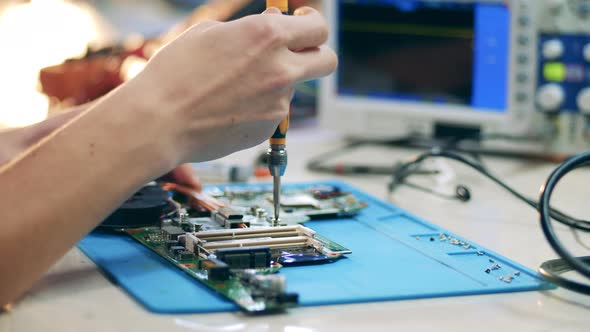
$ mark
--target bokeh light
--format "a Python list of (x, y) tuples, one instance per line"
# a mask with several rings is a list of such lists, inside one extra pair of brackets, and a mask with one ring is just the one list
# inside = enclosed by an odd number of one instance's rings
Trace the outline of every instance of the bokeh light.
[(0, 76), (0, 127), (17, 127), (29, 125), (47, 118), (49, 102), (46, 96), (39, 92), (38, 74), (42, 68), (62, 63), (67, 58), (80, 57), (85, 53), (87, 45), (97, 39), (97, 29), (92, 17), (88, 12), (76, 4), (61, 0), (34, 0), (27, 3), (19, 4), (7, 7), (0, 15)]

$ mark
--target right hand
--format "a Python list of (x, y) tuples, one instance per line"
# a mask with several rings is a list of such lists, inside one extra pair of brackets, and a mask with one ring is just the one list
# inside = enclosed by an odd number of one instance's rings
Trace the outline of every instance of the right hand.
[(296, 82), (318, 78), (334, 71), (337, 64), (337, 57), (331, 49), (321, 45), (327, 40), (328, 28), (325, 21), (316, 10), (306, 7), (296, 10), (295, 16), (280, 15), (276, 9), (269, 9), (264, 14), (251, 16), (227, 23), (208, 21), (195, 25), (165, 47), (152, 58), (143, 72), (130, 82), (141, 87), (146, 104), (155, 112), (154, 118), (163, 121), (163, 130), (171, 130), (173, 135), (159, 135), (164, 138), (171, 137), (170, 148), (178, 151), (178, 162), (196, 162), (214, 159), (258, 144), (270, 137), (280, 121), (288, 115), (289, 104), (293, 94), (293, 87)]

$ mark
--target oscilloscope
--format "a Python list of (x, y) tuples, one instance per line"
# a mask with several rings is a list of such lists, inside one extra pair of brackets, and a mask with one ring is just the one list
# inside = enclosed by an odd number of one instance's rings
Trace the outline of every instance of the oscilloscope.
[(503, 134), (528, 138), (525, 143), (503, 142), (484, 142), (494, 149), (523, 150), (535, 154), (569, 154), (590, 149), (590, 0), (490, 0), (486, 1), (410, 0), (339, 0), (322, 2), (332, 31), (329, 43), (337, 50), (340, 64), (336, 73), (322, 82), (320, 97), (320, 114), (323, 125), (357, 138), (397, 138), (411, 136), (432, 137), (449, 132), (449, 128), (482, 134)]

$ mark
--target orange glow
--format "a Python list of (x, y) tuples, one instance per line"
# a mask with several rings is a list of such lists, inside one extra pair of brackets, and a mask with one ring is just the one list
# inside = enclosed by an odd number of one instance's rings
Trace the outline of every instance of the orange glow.
[(0, 127), (17, 127), (29, 125), (41, 121), (47, 117), (49, 101), (38, 89), (38, 75), (40, 70), (45, 67), (62, 63), (67, 58), (80, 57), (85, 53), (87, 44), (97, 39), (97, 29), (91, 15), (80, 7), (63, 0), (32, 0), (31, 2), (8, 7), (0, 15), (0, 74)]

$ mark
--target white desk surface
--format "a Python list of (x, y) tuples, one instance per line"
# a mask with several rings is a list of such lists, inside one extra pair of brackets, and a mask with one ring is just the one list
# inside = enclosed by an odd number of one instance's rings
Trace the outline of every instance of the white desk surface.
[[(45, 275), (9, 313), (0, 314), (0, 331), (167, 331), (218, 331), (222, 332), (261, 331), (305, 332), (332, 331), (590, 331), (590, 298), (561, 289), (549, 291), (384, 302), (348, 305), (295, 308), (284, 314), (252, 317), (237, 313), (186, 315), (164, 315), (150, 313), (102, 275), (94, 264), (74, 247)], [(536, 212), (472, 171), (449, 162), (461, 183), (469, 184), (474, 198), (468, 203), (447, 201), (407, 188), (401, 188), (394, 197), (397, 205), (482, 245), (513, 259), (534, 270), (544, 261), (556, 256), (547, 243), (539, 226)], [(337, 136), (313, 128), (291, 130), (288, 148), (290, 159), (285, 181), (296, 182), (337, 178), (329, 175), (311, 173), (303, 167), (308, 157), (333, 149), (343, 143)], [(534, 197), (538, 196), (538, 189), (555, 165), (551, 164), (487, 157), (486, 162), (492, 170), (520, 190)], [(582, 170), (568, 177), (555, 196), (556, 204), (579, 217), (590, 218), (587, 198), (590, 191), (590, 171)], [(376, 148), (365, 148), (347, 156), (342, 160), (359, 160), (390, 165), (399, 160), (415, 154), (415, 150)], [(387, 176), (356, 176), (340, 178), (376, 196), (385, 198)], [(257, 153), (266, 149), (264, 144), (256, 148), (235, 154), (224, 160), (247, 165)], [(559, 229), (564, 240), (576, 254), (588, 254), (573, 239), (569, 230)], [(452, 190), (455, 181), (439, 185), (441, 190)]]

